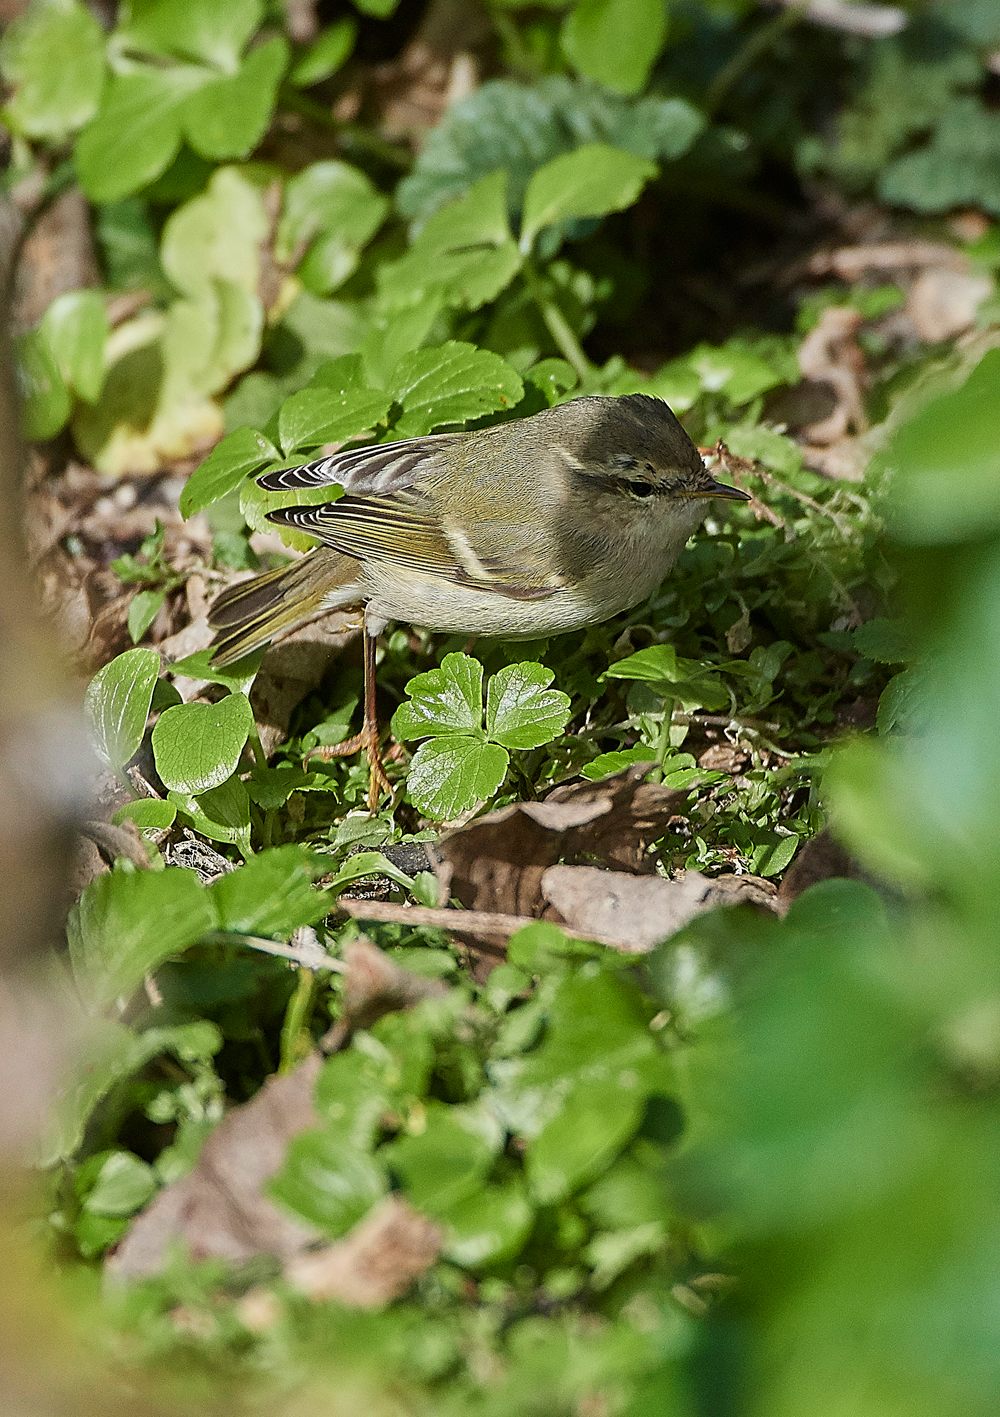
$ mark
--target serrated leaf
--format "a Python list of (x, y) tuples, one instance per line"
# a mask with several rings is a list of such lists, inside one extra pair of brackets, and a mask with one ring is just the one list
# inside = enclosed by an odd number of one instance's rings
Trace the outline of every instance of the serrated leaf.
[(480, 179), (503, 168), (509, 175), (508, 199), (511, 215), (519, 212), (531, 174), (550, 159), (586, 143), (606, 143), (645, 159), (672, 160), (686, 152), (705, 125), (705, 119), (693, 106), (680, 99), (647, 98), (630, 100), (563, 76), (549, 76), (530, 86), (510, 80), (492, 80), (447, 109), (440, 123), (429, 133), (411, 174), (397, 187), (397, 205), (404, 216), (426, 219), (441, 206), (468, 191)]
[(149, 53), (166, 55), (175, 54), (203, 62), (228, 73), (235, 70), (244, 47), (261, 22), (264, 11), (262, 0), (213, 0), (209, 5), (203, 0), (132, 0), (119, 33), (135, 49)]
[(85, 5), (73, 0), (58, 4), (33, 4), (9, 24), (0, 43), (0, 75), (15, 90), (4, 106), (8, 127), (30, 138), (58, 140), (86, 124), (96, 113), (104, 80), (105, 39), (102, 30)]
[(480, 180), (468, 194), (434, 214), (415, 238), (409, 252), (398, 261), (381, 265), (377, 273), (381, 305), (387, 310), (407, 307), (418, 295), (435, 290), (446, 303), (474, 310), (496, 297), (520, 269), (521, 256), (510, 232), (506, 201), (507, 173), (501, 170)]
[(299, 277), (315, 294), (327, 294), (349, 277), (357, 266), (362, 249), (374, 235), (385, 218), (389, 204), (364, 174), (347, 163), (332, 160), (312, 164), (290, 179), (286, 186), (283, 211), (275, 242), (276, 259), (287, 263), (297, 256)]
[(302, 55), (296, 60), (289, 74), (289, 82), (296, 87), (309, 87), (329, 77), (343, 66), (353, 49), (357, 32), (356, 22), (348, 17), (344, 17), (325, 28)]
[(915, 657), (912, 639), (904, 621), (877, 617), (857, 628), (852, 635), (853, 646), (860, 655), (878, 662), (889, 664), (908, 663)]
[(164, 602), (166, 595), (166, 589), (148, 589), (137, 592), (130, 602), (127, 621), (130, 637), (134, 645), (142, 639)]
[(509, 755), (504, 748), (471, 737), (435, 737), (421, 744), (411, 763), (407, 777), (407, 791), (418, 812), (437, 820), (451, 820), (479, 802), (488, 800), (495, 794), (503, 780), (509, 764)]
[(152, 649), (132, 649), (118, 656), (98, 671), (87, 690), (84, 701), (84, 711), (98, 755), (113, 771), (121, 772), (140, 746), (144, 733), (154, 686), (160, 672), (160, 655)]
[(273, 112), (278, 85), (288, 62), (289, 50), (285, 38), (277, 36), (250, 51), (235, 75), (211, 80), (191, 94), (183, 104), (181, 118), (184, 133), (191, 147), (204, 158), (222, 160), (246, 156), (255, 148), (265, 133)]
[(92, 880), (71, 913), (68, 928), (70, 956), (80, 988), (97, 1007), (119, 997), (128, 997), (147, 973), (156, 969), (164, 960), (196, 943), (214, 924), (208, 898), (194, 871), (169, 867), (161, 871), (111, 872)]
[(158, 720), (151, 737), (157, 771), (165, 786), (175, 791), (197, 795), (219, 786), (234, 772), (253, 725), (253, 713), (246, 695), (231, 693), (215, 704), (184, 704), (165, 710)]
[(410, 679), (406, 687), (409, 700), (397, 709), (392, 721), (392, 734), (401, 741), (418, 739), (426, 736), (483, 735), (482, 666), (478, 660), (464, 654), (452, 653), (445, 656), (439, 668), (419, 674)]
[(241, 428), (230, 434), (217, 445), (202, 464), (191, 474), (180, 495), (179, 504), (182, 515), (187, 518), (242, 485), (249, 474), (280, 458), (279, 452), (262, 434), (251, 428)]
[(930, 686), (927, 671), (921, 666), (914, 666), (894, 676), (883, 691), (879, 699), (875, 726), (880, 736), (887, 736), (893, 733), (912, 734), (919, 732), (926, 725), (930, 715)]
[(552, 741), (564, 728), (570, 716), (570, 698), (563, 691), (548, 689), (554, 677), (554, 671), (535, 662), (523, 662), (506, 666), (493, 675), (489, 683), (486, 708), (486, 732), (489, 739), (511, 749), (530, 749)]
[(624, 95), (637, 95), (645, 86), (651, 69), (663, 46), (667, 29), (667, 6), (663, 0), (579, 0), (564, 20), (560, 35), (562, 49), (569, 61), (580, 73), (611, 90)]
[(15, 373), (22, 402), (21, 419), (24, 436), (31, 440), (43, 441), (55, 436), (65, 424), (71, 412), (71, 399), (46, 338), (40, 331), (28, 331), (13, 340)]
[(267, 937), (280, 936), (286, 940), (298, 926), (313, 925), (331, 911), (333, 903), (329, 893), (315, 889), (312, 884), (314, 874), (307, 849), (297, 845), (288, 845), (259, 853), (237, 870), (221, 877), (207, 888), (217, 915), (217, 927), (222, 930)]
[(94, 290), (80, 290), (67, 293), (56, 298), (45, 312), (39, 328), (47, 342), (65, 383), (87, 402), (93, 403), (99, 396), (104, 383), (104, 352), (108, 331), (108, 324), (104, 301), (100, 293)]
[(80, 133), (75, 144), (75, 163), (81, 185), (90, 200), (99, 203), (115, 202), (158, 178), (173, 161), (181, 144), (181, 107), (188, 94), (211, 78), (208, 70), (181, 64), (161, 69), (146, 66), (139, 72), (112, 75), (104, 91), (99, 111)]
[(570, 219), (599, 217), (631, 205), (657, 171), (656, 164), (605, 144), (594, 143), (585, 145), (554, 159), (536, 172), (529, 183), (525, 195), (520, 241), (521, 251), (529, 252), (535, 238), (544, 227)]
[[(393, 403), (392, 396), (360, 386), (336, 387), (344, 382), (320, 370), (308, 388), (285, 400), (280, 409), (278, 421), (279, 435), (286, 458), (299, 448), (312, 448), (327, 442), (343, 442), (384, 422)], [(347, 356), (359, 365), (358, 358)]]
[(404, 411), (394, 430), (400, 438), (419, 436), (443, 425), (462, 423), (505, 408), (513, 408), (523, 398), (523, 383), (511, 366), (499, 356), (466, 343), (451, 341), (441, 347), (419, 350), (404, 356), (395, 369), (389, 383), (389, 389)]

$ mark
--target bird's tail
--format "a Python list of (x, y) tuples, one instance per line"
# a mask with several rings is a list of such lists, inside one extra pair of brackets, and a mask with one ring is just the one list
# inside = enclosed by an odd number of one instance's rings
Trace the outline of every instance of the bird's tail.
[(253, 652), (316, 614), (330, 595), (341, 587), (345, 592), (345, 605), (351, 602), (349, 589), (358, 572), (357, 561), (320, 547), (291, 565), (268, 572), (230, 587), (217, 597), (208, 612), (209, 625), (217, 632), (212, 645), (214, 667), (221, 668)]

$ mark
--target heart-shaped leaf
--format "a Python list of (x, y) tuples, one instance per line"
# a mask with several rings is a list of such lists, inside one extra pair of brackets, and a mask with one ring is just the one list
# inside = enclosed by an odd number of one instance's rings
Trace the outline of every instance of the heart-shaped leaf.
[(160, 717), (151, 736), (157, 771), (165, 786), (175, 791), (196, 795), (220, 786), (234, 771), (253, 725), (253, 713), (246, 695), (233, 692), (215, 704), (184, 704), (168, 709)]

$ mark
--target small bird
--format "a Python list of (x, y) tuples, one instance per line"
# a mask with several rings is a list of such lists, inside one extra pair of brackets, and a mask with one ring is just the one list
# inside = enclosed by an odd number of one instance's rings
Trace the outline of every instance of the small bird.
[(657, 588), (706, 514), (708, 498), (748, 501), (748, 493), (716, 481), (666, 403), (648, 395), (585, 396), (525, 418), (482, 428), (343, 450), (303, 466), (272, 471), (257, 480), (268, 491), (293, 491), (338, 485), (345, 495), (320, 505), (292, 506), (269, 512), (268, 520), (311, 535), (323, 543), (297, 562), (228, 588), (212, 603), (213, 663), (222, 668), (321, 612), (364, 604), (365, 711), (361, 734), (336, 748), (338, 756), (365, 749), (370, 767), (369, 805), (374, 812), (381, 788), (391, 793), (379, 756), (375, 688), (375, 643), (388, 620), (400, 620), (443, 632), (516, 638), (544, 637), (595, 624), (641, 602)]

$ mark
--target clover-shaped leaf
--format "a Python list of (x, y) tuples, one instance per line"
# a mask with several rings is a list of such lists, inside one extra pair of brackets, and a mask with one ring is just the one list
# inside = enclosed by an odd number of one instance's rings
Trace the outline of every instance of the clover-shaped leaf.
[(486, 709), (486, 732), (491, 740), (508, 748), (529, 749), (548, 743), (562, 731), (570, 716), (570, 699), (564, 692), (548, 688), (554, 677), (554, 671), (536, 663), (526, 662), (509, 665), (497, 672), (490, 681)]
[(565, 694), (548, 688), (554, 672), (533, 661), (507, 666), (492, 677), (488, 688), (485, 731), (483, 725), (482, 665), (470, 656), (449, 653), (439, 668), (414, 677), (407, 687), (410, 700), (399, 707), (392, 721), (392, 731), (398, 739), (427, 738), (414, 755), (408, 775), (408, 790), (412, 803), (427, 816), (447, 820), (494, 795), (503, 781), (510, 761), (508, 750), (538, 747), (559, 735), (570, 715), (570, 701)]

